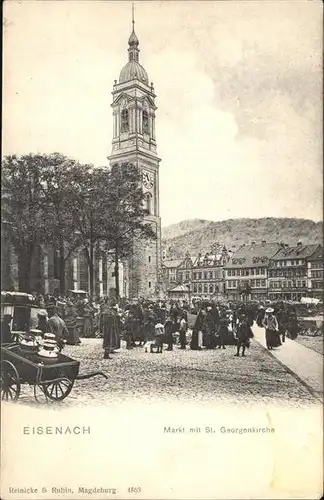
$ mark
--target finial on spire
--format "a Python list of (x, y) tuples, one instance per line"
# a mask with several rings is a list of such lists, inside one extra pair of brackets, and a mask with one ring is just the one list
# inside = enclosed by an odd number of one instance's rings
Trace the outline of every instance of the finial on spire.
[(139, 43), (138, 39), (135, 33), (134, 27), (135, 23), (134, 8), (134, 1), (132, 4), (132, 31), (128, 41), (129, 46), (128, 50), (129, 54), (129, 61), (134, 61), (138, 62), (139, 57), (139, 51), (138, 47)]

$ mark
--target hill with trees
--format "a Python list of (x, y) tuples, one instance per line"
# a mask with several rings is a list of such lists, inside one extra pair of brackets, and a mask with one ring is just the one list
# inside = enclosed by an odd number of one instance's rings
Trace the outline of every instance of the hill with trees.
[(197, 219), (185, 221), (162, 228), (162, 247), (166, 252), (167, 258), (181, 258), (188, 251), (193, 255), (210, 251), (212, 245), (218, 242), (225, 245), (229, 249), (233, 251), (237, 250), (242, 244), (249, 244), (253, 241), (258, 242), (264, 241), (271, 242), (283, 242), (289, 245), (295, 245), (299, 241), (305, 244), (310, 243), (322, 243), (323, 239), (323, 222), (315, 222), (308, 219), (286, 218), (276, 218), (269, 217), (265, 218), (246, 218), (230, 219), (222, 221), (212, 221)]

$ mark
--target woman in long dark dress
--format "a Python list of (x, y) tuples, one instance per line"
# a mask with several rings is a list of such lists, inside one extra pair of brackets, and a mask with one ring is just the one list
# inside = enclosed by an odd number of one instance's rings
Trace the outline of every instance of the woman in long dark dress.
[(206, 312), (202, 309), (200, 309), (194, 325), (190, 347), (193, 350), (201, 350), (202, 348), (202, 339), (203, 333), (205, 329), (205, 324)]
[(69, 333), (69, 337), (68, 338), (67, 343), (71, 345), (75, 345), (80, 343), (80, 341), (77, 334), (77, 324), (76, 319), (77, 315), (76, 313), (76, 309), (74, 305), (71, 301), (68, 301), (66, 305), (65, 312), (65, 316), (64, 320)]
[(265, 328), (266, 345), (269, 350), (273, 349), (275, 347), (280, 347), (281, 343), (279, 332), (279, 327), (277, 319), (274, 313), (274, 308), (267, 308), (265, 312), (266, 312), (263, 322), (263, 325)]
[(115, 349), (118, 348), (119, 340), (119, 331), (116, 312), (114, 309), (113, 305), (108, 303), (108, 299), (107, 297), (101, 307), (101, 312), (103, 332), (103, 339), (104, 359), (110, 359), (109, 354), (114, 353)]
[(84, 305), (84, 335), (87, 339), (88, 338), (92, 336), (93, 328), (93, 313), (94, 309), (90, 301)]
[(298, 335), (299, 327), (298, 323), (297, 314), (294, 308), (291, 308), (291, 310), (287, 312), (288, 317), (287, 320), (287, 330), (290, 339), (296, 339)]

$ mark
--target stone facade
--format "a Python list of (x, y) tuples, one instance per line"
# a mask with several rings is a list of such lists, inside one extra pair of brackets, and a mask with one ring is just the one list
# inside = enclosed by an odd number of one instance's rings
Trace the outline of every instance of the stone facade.
[(191, 256), (188, 252), (183, 260), (164, 260), (162, 264), (164, 274), (164, 278), (167, 284), (168, 294), (169, 298), (181, 295), (187, 296), (191, 299), (213, 299), (218, 300), (225, 297), (225, 286), (224, 267), (227, 263), (230, 257), (230, 253), (225, 247), (220, 245), (212, 251), (203, 255)]
[[(48, 245), (37, 245), (32, 256), (30, 278), (30, 289), (39, 293), (46, 294), (50, 294), (54, 292), (55, 288), (59, 288), (59, 282), (57, 272), (57, 266), (55, 260), (55, 253), (53, 247)], [(20, 272), (18, 256), (10, 242), (3, 242), (1, 253), (1, 289), (7, 291), (19, 291)]]
[[(96, 253), (94, 265), (94, 296), (99, 297), (108, 296), (114, 299), (116, 294), (115, 274), (114, 270), (115, 266), (113, 256), (105, 253), (100, 254)], [(79, 250), (71, 256), (67, 264), (66, 275), (67, 273), (67, 289), (90, 291), (90, 280), (87, 260), (83, 250)], [(126, 297), (128, 294), (126, 279), (126, 269), (122, 262), (119, 262), (119, 281), (120, 297)]]
[(278, 300), (298, 300), (309, 295), (308, 276), (308, 267), (314, 253), (321, 246), (316, 244), (310, 245), (303, 245), (301, 241), (294, 248), (287, 245), (281, 245), (280, 251), (274, 255), (270, 262), (269, 270), (268, 289), (268, 293), (269, 299)]
[(308, 258), (307, 267), (307, 282), (308, 292), (309, 296), (318, 299), (323, 300), (324, 296), (324, 268), (323, 251), (323, 247), (318, 247), (312, 255)]
[(128, 262), (129, 296), (133, 298), (143, 297), (148, 298), (158, 297), (161, 293), (160, 271), (161, 265), (161, 225), (159, 205), (159, 167), (160, 159), (156, 153), (155, 114), (156, 109), (153, 83), (149, 84), (147, 73), (139, 63), (139, 42), (133, 29), (128, 42), (128, 62), (121, 71), (119, 81), (115, 80), (112, 93), (113, 97), (113, 128), (112, 151), (108, 158), (111, 165), (118, 163), (129, 162), (137, 166), (142, 174), (146, 208), (149, 214), (145, 220), (151, 224), (157, 237), (156, 241), (143, 241), (138, 237), (134, 237), (132, 255)]
[(252, 244), (241, 246), (235, 253), (225, 267), (226, 289), (226, 295), (228, 299), (233, 300), (251, 299), (254, 300), (266, 300), (268, 293), (268, 272), (270, 260), (281, 248), (279, 243), (269, 243), (263, 241), (260, 243), (252, 242)]
[[(40, 245), (35, 248), (31, 264), (30, 291), (33, 291), (44, 294), (52, 294), (59, 291), (60, 287), (59, 276), (59, 261), (58, 254), (52, 246), (48, 245)], [(73, 253), (67, 260), (65, 264), (65, 290), (80, 290), (90, 291), (89, 271), (86, 258), (83, 249)], [(114, 262), (112, 257), (106, 254), (96, 255), (94, 278), (95, 286), (94, 295), (101, 297), (107, 295), (114, 298), (116, 290), (114, 271)], [(11, 244), (7, 242), (3, 242), (2, 247), (1, 270), (1, 289), (7, 291), (19, 291), (19, 265), (17, 256)], [(119, 280), (120, 296), (124, 297), (128, 296), (127, 266), (121, 262), (119, 264)]]

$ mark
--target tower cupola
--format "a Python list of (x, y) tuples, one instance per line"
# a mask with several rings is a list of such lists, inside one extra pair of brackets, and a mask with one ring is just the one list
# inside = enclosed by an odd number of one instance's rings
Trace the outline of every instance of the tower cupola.
[(119, 79), (119, 83), (124, 83), (133, 79), (137, 79), (149, 85), (149, 81), (147, 73), (144, 68), (140, 65), (139, 60), (139, 41), (137, 36), (135, 32), (134, 7), (133, 5), (132, 12), (132, 31), (128, 40), (128, 63), (122, 68)]

